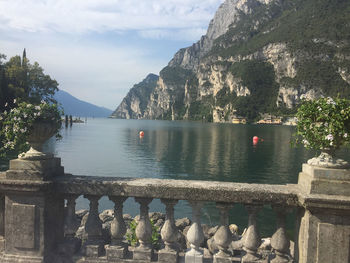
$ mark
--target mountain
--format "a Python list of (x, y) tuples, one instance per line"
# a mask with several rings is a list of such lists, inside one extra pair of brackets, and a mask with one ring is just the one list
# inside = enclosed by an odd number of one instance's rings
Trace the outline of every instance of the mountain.
[(65, 115), (70, 115), (78, 117), (108, 117), (112, 112), (113, 111), (106, 108), (97, 106), (92, 104), (78, 99), (67, 92), (63, 91), (64, 90), (59, 90), (59, 91), (55, 93), (54, 98), (60, 104), (61, 104), (64, 110)]
[[(125, 118), (166, 119), (174, 120), (179, 119), (199, 120), (204, 119), (216, 122), (231, 122), (234, 118), (241, 116), (253, 120), (266, 113), (283, 115), (293, 113), (302, 97), (313, 99), (323, 96), (337, 96), (350, 98), (350, 0), (226, 0), (219, 8), (209, 26), (207, 32), (198, 42), (187, 48), (180, 49), (166, 67), (162, 69), (156, 84), (145, 91), (143, 86), (134, 86), (132, 96), (126, 97), (113, 114), (114, 117)], [(129, 109), (128, 114), (121, 114), (122, 109)], [(141, 95), (147, 92), (147, 96)]]
[(147, 102), (150, 100), (150, 95), (156, 86), (160, 76), (153, 74), (149, 74), (144, 80), (139, 83), (134, 85), (131, 89), (118, 107), (113, 113), (110, 117), (125, 119), (137, 119), (142, 118), (145, 112), (147, 106)]

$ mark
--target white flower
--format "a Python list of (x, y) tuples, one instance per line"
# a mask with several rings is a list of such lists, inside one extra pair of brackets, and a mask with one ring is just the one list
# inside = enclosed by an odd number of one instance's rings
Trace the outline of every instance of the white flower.
[(327, 102), (325, 103), (329, 104), (336, 105), (336, 104), (332, 98), (328, 97), (327, 100)]
[(333, 141), (334, 138), (332, 134), (328, 134), (325, 138), (326, 140)]
[(15, 100), (14, 98), (13, 103), (16, 103), (16, 99)]
[(333, 146), (333, 142), (331, 140), (330, 145), (331, 146)]
[(39, 106), (35, 106), (35, 110), (40, 110), (42, 108)]
[(7, 101), (5, 104), (5, 107), (9, 106), (8, 105)]
[(348, 134), (346, 133), (344, 133), (343, 137), (346, 138), (348, 137)]
[(322, 111), (322, 108), (319, 106), (316, 108), (320, 111)]
[(27, 114), (25, 112), (23, 115), (23, 118), (27, 118)]
[(32, 105), (33, 104), (27, 104), (27, 108), (30, 108)]
[(41, 114), (39, 111), (37, 114), (38, 118)]
[(309, 146), (311, 144), (305, 139), (304, 138), (303, 143), (305, 146)]
[(306, 98), (306, 95), (304, 94), (303, 93), (300, 97), (300, 99), (302, 99)]

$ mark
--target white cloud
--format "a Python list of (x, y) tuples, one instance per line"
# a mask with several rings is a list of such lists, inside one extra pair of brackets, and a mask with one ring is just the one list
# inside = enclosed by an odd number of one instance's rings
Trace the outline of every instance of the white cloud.
[(209, 20), (218, 6), (224, 0), (115, 0), (25, 0), (2, 0), (0, 3), (0, 17), (2, 21), (0, 28), (8, 30), (19, 30), (29, 32), (52, 32), (82, 34), (89, 32), (121, 31), (130, 30), (145, 31), (165, 29), (200, 30), (207, 27)]
[(183, 40), (188, 41), (199, 40), (201, 36), (205, 34), (206, 32), (206, 28), (190, 28), (188, 29), (181, 29), (177, 30), (165, 29), (156, 29), (146, 30), (140, 31), (139, 35), (145, 38), (156, 39)]
[(150, 73), (158, 74), (161, 68), (165, 66), (177, 50), (198, 40), (205, 31), (217, 8), (225, 0), (0, 0), (0, 52), (10, 57), (21, 53), (25, 46), (31, 62), (38, 61), (48, 75), (60, 82), (60, 88), (83, 100), (99, 105), (115, 109), (132, 86), (140, 81)]
[[(93, 45), (84, 41), (70, 42), (60, 38), (48, 39), (44, 37), (27, 37), (26, 42), (16, 41), (0, 40), (1, 53), (6, 54), (8, 58), (21, 53), (25, 45), (27, 52), (27, 56), (31, 63), (38, 61), (40, 65), (44, 68), (45, 72), (58, 81), (60, 89), (64, 90), (81, 99), (98, 105), (107, 107), (111, 109), (115, 109), (129, 90), (134, 84), (139, 82), (151, 72), (158, 74), (160, 69), (165, 66), (168, 61), (166, 59), (154, 58), (150, 61), (149, 54), (145, 50), (135, 47), (103, 45)], [(46, 45), (39, 45), (40, 41)]]

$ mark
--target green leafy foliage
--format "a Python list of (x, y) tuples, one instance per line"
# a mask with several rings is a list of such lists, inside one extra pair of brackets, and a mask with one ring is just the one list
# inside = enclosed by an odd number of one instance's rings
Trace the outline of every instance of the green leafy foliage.
[(343, 0), (328, 1), (328, 0), (297, 0), (293, 1), (276, 1), (269, 5), (259, 5), (248, 15), (241, 13), (239, 22), (225, 34), (216, 40), (215, 47), (211, 53), (217, 53), (225, 57), (239, 54), (246, 55), (255, 52), (270, 43), (287, 43), (294, 51), (303, 50), (308, 51), (312, 54), (322, 52), (334, 52), (335, 48), (326, 43), (314, 44), (313, 39), (325, 39), (328, 41), (339, 41), (349, 39), (350, 35), (349, 27), (350, 11), (350, 5), (349, 1)]
[[(128, 242), (131, 246), (137, 246), (139, 241), (136, 235), (136, 229), (138, 224), (137, 224), (136, 220), (132, 220), (129, 224), (129, 230), (126, 235), (126, 238)], [(160, 247), (160, 233), (159, 235), (160, 230), (158, 226), (155, 226), (155, 224), (153, 220), (150, 220), (152, 228), (152, 235), (150, 239), (151, 244), (152, 244), (155, 249), (159, 249)]]
[(168, 84), (169, 85), (177, 85), (184, 86), (187, 80), (192, 76), (193, 76), (193, 72), (190, 70), (185, 69), (179, 66), (174, 67), (168, 66), (167, 66), (160, 71), (160, 75), (164, 82)]
[(234, 102), (237, 96), (236, 93), (232, 92), (230, 92), (230, 90), (228, 86), (224, 86), (221, 90), (217, 92), (216, 97), (216, 105), (217, 105), (221, 107), (225, 107), (227, 104), (232, 103)]
[(295, 142), (298, 143), (302, 143), (306, 148), (319, 150), (322, 149), (326, 149), (337, 150), (341, 145), (350, 145), (350, 100), (337, 98), (333, 100), (333, 99), (329, 97), (327, 98), (323, 98), (313, 101), (306, 101), (305, 99), (299, 108), (296, 116), (298, 118)]
[[(297, 0), (295, 1), (276, 1), (268, 5), (255, 5), (250, 14), (241, 13), (239, 21), (232, 26), (227, 33), (216, 39), (213, 47), (208, 56), (219, 56), (226, 58), (233, 56), (243, 56), (252, 54), (273, 43), (285, 43), (289, 52), (293, 55), (298, 56), (299, 60), (296, 65), (297, 73), (295, 78), (287, 80), (289, 87), (298, 88), (302, 87), (320, 89), (324, 95), (334, 97), (339, 95), (344, 98), (350, 98), (350, 85), (340, 77), (338, 70), (342, 68), (350, 72), (350, 62), (346, 58), (350, 53), (348, 42), (350, 38), (350, 2), (345, 0), (330, 1), (326, 0)], [(251, 99), (247, 98), (238, 100), (239, 105), (246, 106), (252, 103)], [(281, 84), (285, 83), (286, 79), (281, 81)]]
[(10, 108), (14, 107), (13, 102), (14, 99), (18, 99), (34, 104), (38, 104), (42, 100), (43, 100), (49, 103), (55, 103), (53, 96), (58, 89), (58, 84), (56, 80), (52, 80), (50, 76), (45, 74), (43, 68), (41, 68), (37, 62), (32, 65), (26, 57), (24, 51), (22, 59), (20, 56), (14, 56), (8, 60), (10, 61), (4, 62), (7, 56), (0, 54), (0, 86), (1, 90), (0, 95), (0, 111), (5, 111), (4, 105), (7, 103)]
[(191, 120), (212, 122), (213, 120), (213, 115), (212, 117), (213, 111), (213, 106), (214, 102), (213, 97), (209, 96), (205, 96), (207, 97), (203, 97), (201, 101), (194, 101), (190, 104), (189, 109), (189, 117)]
[[(6, 103), (4, 106), (9, 108), (0, 114), (0, 156), (4, 157), (9, 156), (13, 156), (21, 152), (26, 152), (29, 148), (27, 139), (33, 128), (33, 125), (37, 122), (51, 123), (56, 129), (56, 138), (60, 137), (58, 132), (61, 126), (61, 117), (62, 113), (58, 108), (56, 104), (49, 104), (44, 101), (37, 105), (24, 102), (19, 103), (15, 108), (10, 109)], [(16, 100), (12, 103), (16, 105)]]
[(236, 63), (231, 66), (230, 70), (234, 75), (242, 80), (242, 85), (248, 88), (251, 93), (249, 96), (242, 97), (237, 97), (233, 100), (233, 104), (236, 109), (238, 115), (248, 118), (249, 120), (253, 120), (257, 118), (261, 112), (270, 112), (274, 111), (275, 104), (279, 87), (275, 80), (275, 76), (273, 66), (267, 62), (255, 60), (248, 60)]

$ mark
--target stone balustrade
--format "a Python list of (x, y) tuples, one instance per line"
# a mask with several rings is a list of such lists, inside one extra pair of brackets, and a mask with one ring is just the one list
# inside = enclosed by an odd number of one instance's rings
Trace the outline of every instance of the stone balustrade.
[[(65, 174), (58, 158), (42, 160), (12, 160), (8, 171), (0, 175), (0, 262), (168, 262), (202, 263), (207, 262), (223, 263), (240, 262), (282, 262), (318, 263), (325, 262), (349, 262), (350, 226), (350, 171), (320, 168), (304, 165), (297, 184), (281, 185), (251, 184), (225, 182), (132, 178), (78, 176)], [(201, 208), (207, 202), (215, 202), (220, 219), (220, 223), (213, 237), (217, 250), (213, 255), (205, 255), (203, 248), (204, 235), (201, 222)], [(229, 211), (235, 204), (243, 204), (248, 214), (247, 228), (242, 240), (243, 248), (241, 252), (233, 254), (229, 247), (232, 241), (232, 234), (229, 228)], [(267, 256), (260, 253), (259, 248), (261, 240), (257, 224), (257, 219), (263, 206), (271, 206), (275, 212), (276, 230), (271, 239), (272, 252)], [(177, 242), (178, 231), (175, 224), (174, 207), (180, 199), (188, 201), (192, 209), (192, 223), (187, 232), (186, 238), (189, 245), (188, 251), (180, 251)], [(131, 198), (139, 204), (140, 210), (138, 224), (135, 230), (139, 245), (131, 249), (125, 241), (127, 227), (123, 217), (123, 205), (127, 198)], [(165, 208), (166, 218), (160, 233), (163, 246), (156, 250), (151, 244), (152, 227), (149, 215), (149, 204), (154, 199), (160, 199)], [(105, 195), (114, 203), (114, 213), (110, 228), (110, 242), (104, 241), (98, 201)], [(89, 200), (89, 212), (85, 225), (85, 235), (83, 240), (76, 238), (76, 232), (79, 226), (75, 212), (75, 202), (80, 195)], [(286, 218), (293, 208), (297, 211), (297, 217), (293, 255), (290, 250), (290, 242), (286, 233)]]

